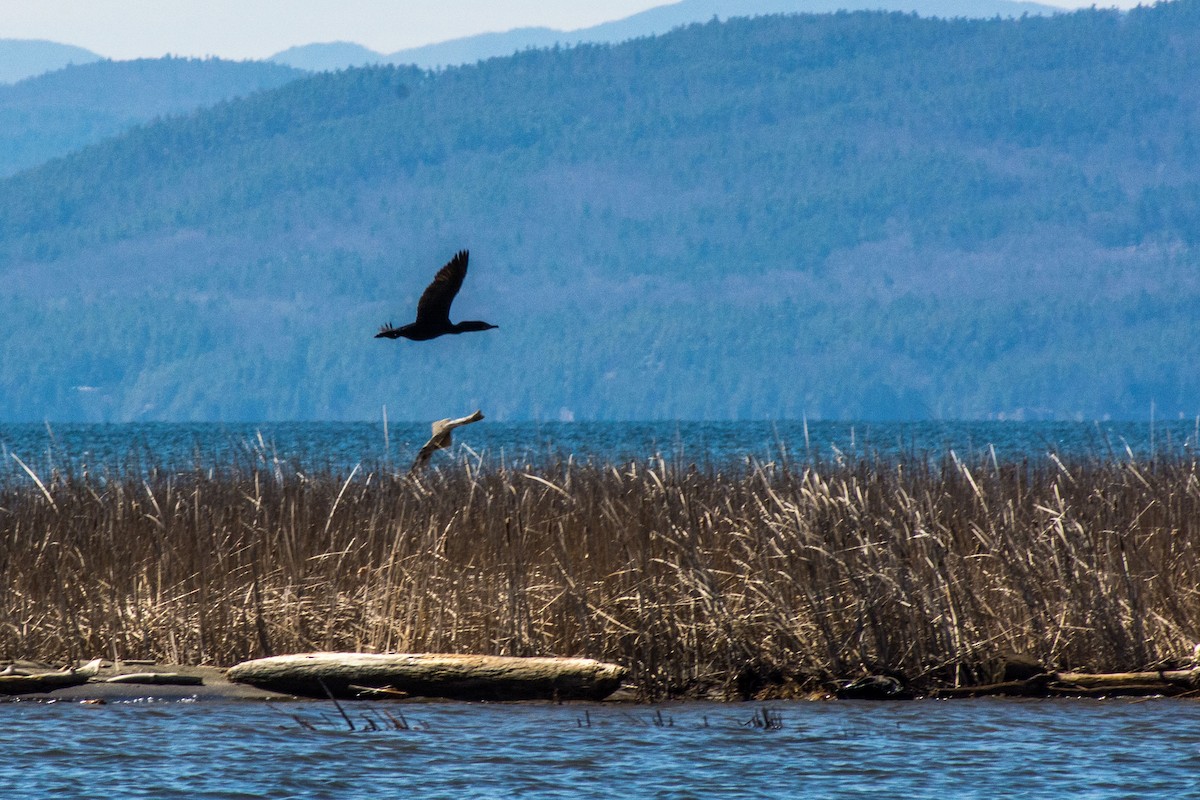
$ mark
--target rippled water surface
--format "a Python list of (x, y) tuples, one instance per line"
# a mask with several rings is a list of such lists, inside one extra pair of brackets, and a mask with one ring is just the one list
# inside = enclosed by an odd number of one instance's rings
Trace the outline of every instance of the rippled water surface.
[[(1200, 796), (1200, 705), (1193, 700), (975, 700), (898, 703), (772, 703), (767, 706), (782, 725), (776, 731), (750, 725), (764, 705), (691, 704), (654, 706), (438, 703), (414, 705), (346, 704), (361, 730), (350, 732), (332, 705), (323, 703), (113, 703), (103, 706), (25, 702), (0, 704), (0, 720), (6, 744), (0, 763), (0, 796), (8, 798), (282, 798), (365, 798), (369, 797), (522, 798), (613, 797), (698, 798), (734, 797), (1181, 798)], [(366, 716), (382, 722), (384, 712), (402, 715), (410, 730), (362, 730)]]

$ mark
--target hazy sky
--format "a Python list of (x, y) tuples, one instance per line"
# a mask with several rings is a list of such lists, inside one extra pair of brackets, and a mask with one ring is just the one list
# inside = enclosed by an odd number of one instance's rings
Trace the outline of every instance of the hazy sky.
[[(669, 0), (377, 0), (0, 0), (0, 38), (44, 39), (85, 47), (103, 56), (119, 59), (165, 55), (201, 56), (212, 55), (237, 59), (266, 57), (294, 45), (341, 40), (351, 41), (384, 52), (485, 32), (532, 26), (571, 30), (619, 18), (665, 3)], [(1072, 8), (1092, 6), (1130, 8), (1138, 0), (1040, 0), (1044, 4)]]

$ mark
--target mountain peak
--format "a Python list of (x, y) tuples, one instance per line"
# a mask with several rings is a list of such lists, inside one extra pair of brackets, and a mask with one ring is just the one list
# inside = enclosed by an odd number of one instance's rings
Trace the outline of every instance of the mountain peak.
[(275, 54), (268, 59), (273, 62), (310, 71), (332, 71), (350, 67), (365, 66), (387, 62), (389, 58), (383, 54), (353, 42), (336, 41), (295, 46)]
[(100, 60), (102, 56), (83, 48), (44, 40), (22, 39), (0, 39), (0, 83), (12, 83), (50, 71), (60, 69), (72, 64), (85, 64)]

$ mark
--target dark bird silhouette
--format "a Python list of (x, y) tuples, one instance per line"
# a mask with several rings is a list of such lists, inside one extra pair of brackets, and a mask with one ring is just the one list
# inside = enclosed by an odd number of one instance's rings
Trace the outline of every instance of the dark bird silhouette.
[(466, 275), (469, 255), (467, 250), (461, 250), (446, 265), (442, 267), (420, 297), (417, 305), (416, 320), (409, 324), (396, 328), (389, 323), (381, 327), (375, 338), (405, 338), (416, 341), (424, 341), (444, 335), (492, 329), (499, 327), (482, 321), (474, 320), (452, 323), (449, 318), (450, 307), (461, 286)]

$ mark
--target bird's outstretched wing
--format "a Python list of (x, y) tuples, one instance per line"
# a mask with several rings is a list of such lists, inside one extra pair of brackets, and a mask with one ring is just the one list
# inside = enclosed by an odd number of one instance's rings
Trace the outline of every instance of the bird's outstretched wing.
[(430, 439), (419, 451), (408, 472), (409, 475), (414, 474), (423, 468), (430, 460), (433, 453), (437, 450), (443, 447), (436, 443), (435, 439)]
[(461, 287), (466, 274), (469, 254), (467, 250), (461, 250), (444, 266), (440, 269), (419, 299), (416, 314), (418, 322), (449, 320), (450, 307)]

